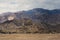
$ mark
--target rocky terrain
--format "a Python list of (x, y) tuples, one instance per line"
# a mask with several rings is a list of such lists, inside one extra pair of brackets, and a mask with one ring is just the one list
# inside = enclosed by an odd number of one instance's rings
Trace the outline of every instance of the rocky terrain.
[(1, 14), (0, 15), (0, 33), (5, 33), (3, 34), (9, 33), (7, 34), (18, 33), (60, 33), (60, 9), (49, 10), (40, 8), (36, 8), (31, 10), (26, 11), (22, 11), (11, 13), (13, 12), (8, 12)]

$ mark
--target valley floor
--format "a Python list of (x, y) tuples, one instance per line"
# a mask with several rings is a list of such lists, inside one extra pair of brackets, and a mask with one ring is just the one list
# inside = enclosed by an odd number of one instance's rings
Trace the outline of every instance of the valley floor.
[(60, 40), (60, 34), (0, 34), (0, 40)]

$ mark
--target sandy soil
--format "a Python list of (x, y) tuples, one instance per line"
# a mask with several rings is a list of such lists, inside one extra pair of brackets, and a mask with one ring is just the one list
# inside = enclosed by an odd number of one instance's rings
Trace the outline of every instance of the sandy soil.
[(0, 40), (60, 40), (60, 34), (0, 34)]

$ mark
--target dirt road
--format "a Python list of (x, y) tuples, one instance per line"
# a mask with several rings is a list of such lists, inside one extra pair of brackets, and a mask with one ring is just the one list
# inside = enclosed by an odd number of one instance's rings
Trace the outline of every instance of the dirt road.
[(0, 34), (0, 40), (60, 40), (60, 34)]

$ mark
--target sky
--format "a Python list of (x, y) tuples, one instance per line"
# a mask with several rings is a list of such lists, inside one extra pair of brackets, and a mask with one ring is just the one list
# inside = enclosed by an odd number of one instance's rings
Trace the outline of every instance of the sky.
[(34, 8), (38, 8), (51, 9), (49, 10), (54, 9), (60, 9), (60, 0), (0, 0), (0, 14), (4, 12), (13, 12), (25, 10), (29, 10)]

